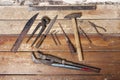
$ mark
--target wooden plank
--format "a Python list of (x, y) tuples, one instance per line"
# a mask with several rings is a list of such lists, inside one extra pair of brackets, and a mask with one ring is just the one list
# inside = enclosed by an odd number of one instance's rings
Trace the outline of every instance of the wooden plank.
[[(54, 76), (55, 75), (49, 76), (48, 74), (48, 76), (34, 75), (9, 75), (11, 76), (7, 75), (3, 75), (5, 76), (0, 76), (0, 79), (3, 80), (12, 80), (10, 79), (15, 80), (50, 80), (48, 79), (53, 80), (89, 80), (87, 79), (92, 80), (102, 80), (106, 77), (100, 76), (98, 74), (98, 76), (84, 75), (86, 76), (82, 75), (83, 76), (79, 75), (74, 75), (62, 76), (58, 76), (60, 75)], [(111, 80), (115, 80), (115, 78), (110, 78)]]
[[(29, 35), (33, 30), (34, 28), (37, 24), (41, 17), (45, 15), (50, 16), (51, 19), (55, 16), (53, 15), (59, 15), (57, 22), (61, 22), (66, 30), (67, 34), (72, 32), (70, 22), (70, 20), (65, 20), (63, 19), (65, 15), (75, 12), (81, 12), (83, 13), (82, 17), (78, 20), (80, 26), (88, 33), (96, 33), (92, 27), (88, 24), (88, 21), (94, 22), (97, 25), (103, 27), (107, 29), (107, 32), (103, 32), (101, 29), (100, 32), (105, 33), (113, 33), (109, 35), (105, 35), (104, 39), (103, 40), (100, 36), (92, 35), (94, 36), (89, 35), (91, 40), (93, 41), (93, 44), (89, 44), (89, 43), (82, 35), (82, 41), (84, 53), (85, 60), (83, 62), (79, 62), (80, 63), (86, 64), (92, 66), (98, 67), (102, 69), (100, 73), (99, 74), (80, 71), (76, 71), (72, 70), (53, 67), (41, 64), (34, 64), (31, 59), (31, 51), (35, 51), (39, 49), (37, 49), (33, 47), (30, 47), (31, 43), (33, 42), (34, 38), (27, 44), (24, 42), (27, 40), (28, 36), (25, 38), (19, 50), (20, 52), (15, 53), (9, 52), (16, 39), (18, 35), (15, 36), (11, 34), (19, 34), (21, 31), (24, 25), (30, 17), (36, 13), (38, 12), (34, 11), (29, 11), (28, 12), (27, 7), (21, 7), (11, 6), (13, 7), (8, 6), (4, 7), (0, 7), (0, 34), (4, 34), (0, 36), (0, 79), (3, 80), (8, 80), (15, 79), (19, 80), (23, 79), (30, 80), (41, 80), (39, 79), (46, 80), (50, 79), (53, 80), (62, 80), (66, 79), (71, 80), (80, 80), (78, 79), (85, 80), (118, 80), (120, 79), (119, 74), (120, 76), (120, 57), (119, 59), (120, 53), (120, 29), (119, 25), (120, 25), (119, 19), (120, 21), (119, 8), (120, 6), (112, 5), (98, 5), (96, 10), (89, 10), (83, 11), (85, 10), (67, 11), (61, 11), (63, 10), (57, 11), (48, 11), (44, 10), (39, 12), (40, 14), (37, 20), (30, 30)], [(43, 53), (54, 55), (71, 61), (78, 62), (77, 55), (72, 55), (69, 53), (67, 45), (63, 36), (64, 35), (57, 35), (62, 43), (62, 45), (56, 46), (50, 36), (48, 36), (44, 43), (40, 48), (39, 50), (41, 50), (45, 52)], [(57, 23), (53, 26), (53, 30), (58, 30), (60, 34), (61, 34), (61, 32), (57, 24)], [(69, 35), (69, 36), (73, 43), (74, 43), (74, 39), (73, 35)], [(3, 35), (5, 34), (10, 34), (8, 35)], [(112, 34), (115, 33), (117, 34)]]
[[(87, 72), (76, 70), (72, 70), (61, 68), (49, 66), (42, 64), (36, 64), (32, 62), (31, 56), (31, 52), (23, 52), (15, 53), (17, 54), (10, 52), (12, 53), (8, 52), (0, 52), (0, 74), (50, 74), (52, 75), (57, 74), (61, 75), (60, 74), (64, 75), (62, 74), (69, 74), (67, 75), (72, 74), (95, 74), (97, 73), (91, 72)], [(120, 69), (119, 71), (120, 67), (120, 58), (118, 57), (120, 52), (105, 52), (107, 53), (101, 52), (102, 53), (96, 52), (98, 53), (94, 52), (88, 52), (84, 53), (85, 59), (85, 61), (81, 62), (78, 61), (77, 56), (78, 55), (71, 55), (70, 53), (64, 52), (55, 52), (47, 51), (49, 52), (45, 52), (43, 53), (50, 54), (51, 54), (68, 60), (80, 63), (86, 64), (88, 65), (97, 67), (101, 68), (101, 72), (97, 74), (117, 74), (117, 75), (120, 74)]]
[(67, 80), (65, 79), (70, 80), (89, 80), (87, 79), (92, 80), (102, 80), (106, 79), (115, 80), (119, 80), (120, 79), (119, 75), (1, 75), (0, 78), (2, 80), (12, 80), (10, 79), (14, 80), (12, 79), (18, 80), (22, 80), (20, 79), (25, 80), (49, 80), (47, 79), (54, 80)]
[[(52, 11), (40, 11), (39, 13), (40, 15), (38, 17), (36, 22), (32, 27), (29, 33), (31, 33), (36, 25), (37, 25), (38, 21), (40, 21), (41, 18), (46, 15), (50, 17), (52, 19), (55, 15), (59, 15), (58, 18), (59, 20), (57, 21), (62, 23), (60, 24), (63, 24), (66, 29), (66, 30), (68, 33), (72, 33), (72, 27), (70, 23), (69, 25), (70, 21), (71, 20), (63, 20), (64, 16), (69, 14), (71, 13), (78, 12), (82, 12), (83, 15), (82, 16), (78, 21), (80, 26), (86, 31), (84, 32), (91, 33), (96, 33), (94, 29), (92, 28), (88, 22), (88, 20), (92, 21), (93, 22), (97, 25), (103, 27), (107, 29), (107, 32), (105, 32), (99, 29), (101, 31), (99, 32), (106, 33), (120, 33), (120, 26), (119, 26), (120, 24), (119, 19), (120, 21), (119, 10), (119, 6), (120, 8), (119, 4), (118, 6), (112, 5), (98, 5), (96, 10), (89, 10), (85, 11), (83, 10), (71, 11), (73, 10), (69, 11), (60, 11), (56, 10)], [(28, 12), (27, 7), (23, 6), (22, 7), (18, 6), (0, 6), (0, 12), (1, 10), (0, 17), (0, 34), (19, 34), (23, 28), (28, 19), (36, 13), (38, 12), (36, 11), (29, 11)], [(55, 24), (53, 29), (55, 29), (60, 30), (57, 23)], [(10, 29), (7, 28), (12, 28)], [(17, 13), (14, 13), (15, 12)]]
[[(92, 36), (89, 35), (89, 36), (93, 43), (91, 44), (87, 41), (85, 37), (82, 36), (81, 38), (83, 39), (81, 39), (82, 43), (83, 51), (105, 51), (103, 52), (108, 51), (120, 51), (120, 40), (119, 36), (109, 36), (111, 35), (107, 36), (106, 34), (105, 39), (101, 38), (102, 37), (95, 35), (97, 36), (93, 35), (95, 36), (90, 35)], [(46, 51), (50, 50), (48, 51), (67, 51), (68, 53), (69, 49), (65, 40), (64, 36), (62, 35), (56, 35), (58, 36), (60, 41), (63, 44), (59, 45), (55, 45), (55, 44), (51, 36), (47, 36), (47, 37), (44, 42), (39, 49), (37, 49), (33, 46), (34, 47), (31, 47), (32, 41), (33, 43), (34, 38), (31, 39), (29, 43), (26, 43), (26, 42), (28, 38), (28, 36), (24, 39), (18, 51), (31, 51), (35, 50), (33, 51), (39, 50)], [(7, 35), (1, 35), (0, 38), (0, 51), (10, 51), (13, 45), (17, 38), (17, 36)], [(69, 37), (75, 46), (74, 40), (74, 36), (70, 34)]]
[[(87, 11), (83, 10), (79, 10), (73, 11), (74, 10), (69, 11), (65, 10), (67, 11), (62, 10), (58, 10), (50, 11), (46, 10), (44, 11), (40, 11), (40, 15), (41, 14), (38, 18), (42, 17), (43, 15), (47, 15), (53, 18), (55, 14), (56, 15), (59, 14), (59, 15), (58, 19), (62, 19), (65, 17), (63, 16), (71, 13), (74, 12), (82, 12), (83, 14), (82, 18), (91, 19), (96, 18), (94, 19), (99, 19), (104, 18), (102, 19), (111, 18), (109, 19), (113, 18), (111, 19), (116, 18), (120, 18), (119, 13), (119, 8), (120, 6), (119, 5), (115, 6), (117, 5), (97, 5), (97, 9), (95, 10), (85, 10)], [(0, 18), (3, 19), (28, 19), (37, 12), (35, 11), (28, 11), (27, 6), (0, 6), (0, 12), (1, 10), (0, 16), (1, 14)], [(109, 14), (108, 12), (109, 10)], [(15, 12), (17, 13), (14, 13)]]
[[(82, 26), (81, 27), (85, 32), (89, 34), (90, 33), (96, 33), (95, 29), (90, 25), (88, 21), (90, 21), (97, 25), (98, 26), (100, 26), (106, 29), (108, 31), (106, 32), (103, 30), (98, 28), (98, 29), (100, 32), (105, 34), (106, 33), (116, 33), (116, 34), (120, 33), (120, 28), (119, 24), (120, 26), (120, 21), (118, 20), (97, 20), (91, 19), (93, 20), (89, 19), (91, 20), (87, 19), (78, 19), (78, 26)], [(20, 33), (24, 27), (26, 23), (28, 20), (29, 19), (4, 19), (6, 20), (0, 19), (0, 34), (20, 34)], [(52, 28), (51, 31), (54, 30), (60, 31), (58, 33), (58, 34), (62, 33), (62, 32), (58, 24), (58, 22), (62, 24), (63, 28), (64, 28), (66, 33), (70, 33), (73, 34), (73, 32), (72, 25), (68, 23), (72, 23), (71, 20), (62, 19), (58, 19)], [(40, 17), (39, 19), (37, 19), (33, 25), (28, 33), (29, 34), (33, 33), (32, 32), (40, 21)], [(38, 33), (37, 31), (36, 35)], [(50, 15), (49, 17), (51, 17)], [(9, 28), (11, 29), (8, 29)]]

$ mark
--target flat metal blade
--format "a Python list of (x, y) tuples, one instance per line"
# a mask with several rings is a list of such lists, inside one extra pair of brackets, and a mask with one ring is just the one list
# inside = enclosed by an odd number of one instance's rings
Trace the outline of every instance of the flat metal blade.
[(17, 39), (11, 50), (13, 52), (17, 52), (17, 51), (20, 46), (20, 45), (22, 42), (25, 36), (31, 27), (39, 13), (36, 14), (32, 17), (28, 20), (30, 21), (28, 21), (20, 34)]

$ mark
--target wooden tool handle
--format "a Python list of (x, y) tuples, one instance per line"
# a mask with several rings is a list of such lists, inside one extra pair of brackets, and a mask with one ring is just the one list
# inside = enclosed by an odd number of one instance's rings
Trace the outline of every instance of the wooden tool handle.
[(73, 17), (72, 22), (73, 26), (72, 24), (73, 27), (75, 40), (77, 52), (78, 53), (78, 57), (79, 61), (82, 61), (83, 59), (82, 49), (81, 45), (78, 31), (78, 27), (76, 19), (75, 20)]

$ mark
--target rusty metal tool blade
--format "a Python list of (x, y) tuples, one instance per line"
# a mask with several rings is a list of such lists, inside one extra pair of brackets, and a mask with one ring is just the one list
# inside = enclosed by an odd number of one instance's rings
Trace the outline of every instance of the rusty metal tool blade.
[(96, 8), (96, 5), (86, 5), (88, 6), (82, 5), (84, 6), (80, 5), (81, 6), (77, 5), (78, 6), (74, 5), (76, 6), (72, 5), (73, 6), (67, 5), (69, 6), (65, 5), (66, 6), (62, 5), (63, 6), (54, 5), (50, 6), (52, 5), (48, 6), (42, 6), (34, 5), (30, 5), (29, 8), (30, 11), (34, 11), (47, 10), (96, 10), (97, 6)]
[(37, 48), (39, 48), (42, 43), (51, 29), (53, 25), (57, 19), (58, 15), (56, 15), (53, 20), (51, 20), (46, 31), (45, 30), (45, 34), (42, 35), (40, 40), (37, 42), (36, 47)]
[(99, 35), (103, 36), (103, 34), (99, 32), (97, 28), (99, 28), (106, 32), (107, 30), (104, 28), (100, 26), (98, 26), (94, 23), (90, 21), (88, 21), (93, 28), (94, 26), (94, 28)]
[(42, 27), (40, 31), (35, 39), (32, 44), (31, 47), (34, 45), (41, 35), (46, 28), (46, 25), (42, 26)]
[(41, 23), (42, 22), (39, 22), (35, 29), (30, 36), (26, 42), (27, 44), (29, 42), (32, 37), (33, 37), (35, 33), (38, 29), (39, 27), (40, 29)]
[(83, 29), (79, 26), (79, 32), (80, 30), (79, 34), (82, 33), (84, 37), (85, 35), (86, 39), (90, 42), (88, 43), (92, 43), (91, 39), (90, 39)]
[(76, 53), (76, 49), (67, 35), (62, 27), (63, 26), (59, 23), (58, 23), (65, 37), (67, 43), (70, 51), (72, 54)]
[(59, 45), (58, 44), (53, 33), (57, 30), (53, 30), (50, 35), (51, 35), (52, 38), (55, 44), (55, 45)]
[(49, 25), (50, 19), (48, 16), (43, 16), (41, 20), (41, 28), (37, 36), (33, 42), (31, 46), (32, 47), (40, 37), (42, 33), (43, 33), (47, 26), (48, 23)]
[(55, 31), (54, 36), (56, 39), (56, 40), (59, 44), (60, 46), (61, 44), (61, 43), (58, 37), (57, 32), (56, 33)]
[(39, 13), (36, 14), (28, 20), (28, 21), (20, 34), (17, 39), (11, 50), (13, 52), (17, 52), (17, 51), (20, 46), (20, 45), (22, 42), (25, 36), (31, 27)]

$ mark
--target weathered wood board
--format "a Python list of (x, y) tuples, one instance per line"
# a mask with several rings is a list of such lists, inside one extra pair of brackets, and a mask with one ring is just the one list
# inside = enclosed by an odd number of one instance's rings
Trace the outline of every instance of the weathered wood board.
[[(108, 52), (110, 53), (106, 52), (107, 53), (101, 52), (86, 52), (84, 53), (85, 59), (83, 62), (79, 62), (77, 58), (77, 55), (70, 55), (70, 53), (64, 52), (52, 52), (48, 51), (50, 52), (43, 52), (46, 54), (50, 54), (60, 57), (64, 59), (66, 59), (70, 61), (81, 63), (83, 63), (87, 65), (96, 66), (94, 67), (99, 67), (101, 68), (101, 72), (100, 73), (88, 72), (81, 71), (77, 70), (73, 70), (61, 68), (55, 67), (50, 66), (42, 64), (37, 64), (33, 63), (32, 59), (31, 58), (31, 52), (19, 52), (15, 54), (16, 53), (4, 52), (0, 52), (1, 57), (0, 62), (1, 66), (0, 67), (0, 74), (50, 74), (48, 75), (53, 74), (53, 75), (56, 74), (60, 74), (58, 75), (63, 74), (61, 75), (68, 74), (96, 74), (100, 75), (98, 74), (118, 74), (120, 73), (119, 69), (120, 69), (119, 63), (120, 65), (119, 59), (120, 61), (119, 57), (115, 57), (118, 56), (119, 56), (119, 52), (114, 52), (114, 57), (112, 54), (113, 52)], [(111, 59), (113, 61), (108, 61)], [(107, 56), (108, 55), (110, 56)]]
[(89, 76), (89, 80), (94, 80), (94, 79), (98, 80), (109, 79), (114, 80), (118, 80), (118, 79), (114, 77), (110, 78), (112, 77), (108, 75), (109, 76), (104, 76), (100, 75), (96, 76), (98, 75), (93, 76), (89, 75), (63, 75), (65, 76), (57, 75), (47, 75), (43, 76), (39, 75), (16, 75), (12, 76), (10, 75), (8, 76), (4, 75), (0, 77), (1, 80), (12, 80), (10, 79), (14, 80), (18, 79), (16, 80), (22, 80), (20, 79), (25, 80), (49, 80), (47, 79), (54, 80), (67, 80), (65, 79), (70, 80), (81, 80), (79, 79), (83, 80), (87, 80)]
[[(108, 40), (109, 41), (105, 41), (98, 36), (90, 36), (90, 39), (92, 39), (94, 45), (100, 46), (98, 47), (95, 46), (93, 49), (93, 45), (90, 49), (88, 46), (90, 46), (88, 41), (82, 36), (82, 41), (84, 48), (84, 56), (85, 60), (81, 62), (79, 62), (76, 54), (74, 55), (70, 54), (64, 38), (63, 35), (59, 35), (59, 39), (61, 40), (62, 44), (63, 45), (60, 45), (56, 46), (49, 35), (42, 46), (42, 49), (39, 50), (41, 50), (46, 54), (51, 54), (74, 62), (81, 63), (101, 68), (101, 72), (97, 74), (95, 73), (80, 71), (72, 70), (61, 68), (53, 67), (42, 64), (34, 64), (31, 58), (31, 51), (35, 50), (36, 51), (37, 49), (30, 48), (30, 46), (29, 47), (23, 46), (24, 45), (30, 45), (33, 39), (27, 44), (25, 42), (28, 36), (26, 36), (26, 38), (22, 44), (22, 45), (21, 49), (18, 50), (20, 51), (16, 53), (10, 52), (10, 46), (15, 42), (17, 35), (16, 37), (12, 35), (13, 36), (1, 36), (1, 41), (0, 63), (1, 64), (0, 69), (0, 75), (2, 75), (1, 79), (2, 78), (6, 75), (5, 79), (10, 78), (14, 78), (12, 77), (18, 78), (21, 76), (25, 79), (26, 79), (25, 76), (26, 76), (29, 78), (27, 79), (32, 78), (32, 79), (41, 78), (43, 74), (44, 75), (50, 76), (51, 75), (60, 76), (60, 80), (62, 80), (63, 75), (65, 78), (66, 79), (70, 79), (68, 78), (72, 77), (72, 79), (79, 79), (79, 77), (77, 78), (73, 76), (81, 75), (82, 76), (81, 79), (86, 79), (87, 77), (91, 79), (95, 78), (96, 80), (105, 79), (110, 79), (112, 80), (117, 79), (120, 77), (116, 76), (120, 74), (120, 61), (119, 55), (120, 51), (119, 52), (120, 47), (119, 45), (120, 41), (118, 36), (116, 37), (114, 36), (110, 37), (109, 35)], [(72, 42), (74, 42), (74, 38), (73, 35), (69, 35), (70, 39), (71, 37)], [(9, 47), (4, 48), (2, 47), (7, 45), (7, 46)], [(69, 77), (66, 75), (70, 75)], [(40, 77), (37, 76), (40, 75)], [(48, 44), (50, 45), (45, 45)], [(9, 44), (8, 46), (7, 44)], [(54, 44), (54, 46), (52, 45)], [(34, 74), (34, 78), (33, 76)], [(54, 78), (53, 76), (52, 78)], [(112, 46), (109, 46), (110, 45)], [(25, 74), (27, 75), (24, 75)]]
[[(81, 39), (83, 50), (84, 51), (120, 51), (120, 37), (118, 36), (110, 36), (110, 34), (106, 35), (108, 34), (104, 34), (104, 37), (98, 36), (100, 35), (96, 35), (92, 34), (94, 35), (88, 35), (90, 39), (92, 42), (91, 44), (82, 34), (81, 38), (83, 39)], [(26, 36), (26, 37), (23, 41), (18, 51), (34, 51), (38, 50), (47, 51), (67, 51), (68, 53), (69, 49), (65, 40), (64, 36), (59, 34), (57, 36), (61, 44), (60, 46), (60, 44), (56, 45), (51, 36), (52, 35), (47, 36), (47, 37), (43, 43), (40, 47), (41, 48), (36, 49), (38, 48), (35, 48), (35, 44), (32, 48), (31, 46), (35, 38), (35, 36), (29, 41), (31, 42), (26, 43), (27, 40), (29, 36)], [(5, 36), (1, 35), (0, 38), (0, 51), (10, 51), (17, 38), (17, 34), (16, 36), (14, 35), (7, 35)], [(69, 37), (72, 41), (75, 46), (74, 37), (72, 34), (69, 34)]]
[[(62, 26), (67, 29), (66, 30), (69, 34), (72, 29), (72, 28), (71, 24), (68, 23), (71, 23), (71, 20), (64, 20), (64, 16), (69, 14), (72, 13), (77, 12), (81, 12), (83, 13), (81, 18), (78, 19), (79, 25), (88, 33), (96, 33), (94, 29), (90, 25), (88, 22), (89, 21), (93, 22), (97, 25), (105, 28), (106, 30), (107, 28), (107, 32), (102, 31), (104, 30), (99, 29), (100, 32), (103, 33), (120, 33), (120, 24), (119, 19), (120, 21), (119, 10), (120, 6), (118, 5), (119, 6), (113, 5), (97, 5), (97, 9), (95, 10), (81, 10), (77, 11), (79, 10), (72, 11), (74, 10), (64, 11), (65, 10), (61, 11), (62, 10), (56, 11), (57, 10), (53, 11), (28, 11), (28, 7), (22, 6), (24, 7), (16, 6), (0, 6), (0, 12), (1, 10), (0, 15), (0, 34), (19, 34), (23, 28), (28, 19), (36, 13), (38, 12), (39, 13), (39, 17), (38, 15), (36, 22), (33, 25), (29, 33), (30, 34), (38, 23), (42, 17), (46, 15), (50, 17), (52, 19), (55, 15), (59, 15), (58, 18), (57, 22), (55, 23), (53, 29), (55, 29), (60, 30), (58, 24), (56, 23), (59, 22), (64, 25)], [(7, 29), (10, 28), (12, 29)]]
[[(24, 6), (0, 6), (0, 80), (81, 80), (118, 80), (120, 79), (119, 74), (120, 76), (120, 57), (119, 59), (120, 53), (120, 21), (119, 23), (120, 17), (120, 5), (97, 5), (97, 6), (96, 10), (79, 10), (59, 11), (28, 11), (28, 7)], [(26, 43), (27, 38), (28, 40), (29, 35), (27, 35), (25, 39), (23, 41), (17, 53), (10, 52), (10, 50), (15, 41), (26, 23), (30, 17), (36, 13), (39, 12), (39, 15), (37, 19), (30, 30), (28, 34), (31, 34), (37, 24), (40, 20), (42, 16), (46, 15), (50, 17), (52, 19), (55, 15), (59, 15), (58, 19), (54, 25), (51, 31), (53, 30), (60, 31), (57, 33), (58, 37), (62, 44), (60, 45), (55, 45), (50, 35), (48, 36), (42, 45), (39, 49), (37, 49), (34, 47), (30, 47), (35, 37), (31, 39), (29, 43)], [(81, 62), (78, 61), (76, 53), (75, 55), (70, 54), (69, 50), (61, 30), (57, 23), (60, 22), (72, 41), (75, 46), (74, 39), (71, 23), (71, 20), (68, 20), (64, 19), (64, 16), (73, 12), (81, 12), (83, 13), (82, 17), (78, 19), (78, 21), (79, 25), (83, 28), (93, 42), (92, 44), (89, 43), (84, 36), (81, 36), (82, 45), (83, 49), (83, 52), (85, 60)], [(46, 54), (51, 54), (71, 61), (85, 64), (101, 68), (101, 72), (99, 73), (88, 72), (72, 70), (61, 68), (53, 67), (41, 64), (34, 64), (31, 58), (31, 51), (38, 51), (36, 50), (41, 50), (42, 51)], [(99, 30), (100, 32), (104, 34), (104, 38), (96, 34), (96, 32), (92, 26), (87, 22), (89, 21), (93, 22), (97, 25), (103, 27), (108, 30), (105, 32), (100, 29)]]

